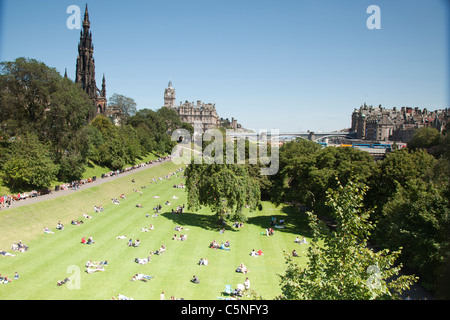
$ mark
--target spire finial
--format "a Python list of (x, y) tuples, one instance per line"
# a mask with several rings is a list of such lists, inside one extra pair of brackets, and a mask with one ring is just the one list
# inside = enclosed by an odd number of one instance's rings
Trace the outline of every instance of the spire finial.
[(86, 2), (85, 14), (84, 15), (83, 26), (88, 27), (90, 26), (89, 15), (88, 10), (88, 6)]

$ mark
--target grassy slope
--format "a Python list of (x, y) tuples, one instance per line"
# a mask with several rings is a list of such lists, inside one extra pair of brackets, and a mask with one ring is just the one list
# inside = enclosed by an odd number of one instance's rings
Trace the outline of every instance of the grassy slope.
[[(82, 176), (82, 179), (86, 179), (91, 178), (94, 176), (99, 177), (103, 174), (111, 171), (111, 169), (95, 164), (90, 160)], [(130, 167), (134, 165), (154, 160), (159, 158), (160, 156), (153, 153), (149, 153), (144, 156), (137, 158), (134, 163), (130, 163), (125, 165), (124, 167)], [(0, 195), (16, 194), (18, 192), (12, 192), (9, 187), (5, 186), (0, 177)], [(54, 189), (54, 185), (60, 185), (64, 183), (63, 181), (54, 181), (49, 189)]]
[[(284, 207), (277, 208), (266, 202), (262, 211), (249, 213), (249, 222), (241, 229), (228, 228), (224, 235), (217, 232), (216, 219), (206, 207), (197, 213), (172, 214), (171, 209), (186, 202), (185, 189), (176, 189), (171, 186), (184, 180), (174, 175), (168, 180), (160, 181), (156, 184), (149, 184), (151, 178), (160, 176), (177, 168), (173, 163), (167, 163), (157, 167), (115, 180), (90, 189), (49, 201), (0, 212), (0, 248), (9, 251), (12, 242), (20, 239), (32, 248), (26, 253), (17, 253), (15, 257), (0, 257), (0, 273), (12, 277), (15, 271), (19, 271), (20, 279), (6, 285), (0, 285), (0, 299), (108, 299), (120, 293), (138, 299), (159, 299), (159, 294), (164, 290), (167, 299), (173, 295), (177, 298), (194, 299), (217, 299), (228, 283), (234, 287), (245, 280), (245, 275), (235, 272), (236, 267), (243, 261), (251, 271), (248, 275), (252, 288), (266, 299), (271, 299), (280, 293), (278, 274), (284, 273), (285, 265), (282, 250), (290, 251), (295, 248), (298, 252), (306, 254), (306, 246), (293, 243), (296, 235), (308, 235), (302, 227), (307, 223)], [(80, 267), (80, 290), (70, 289), (68, 285), (57, 287), (55, 282), (71, 275), (68, 271), (69, 266)], [(272, 238), (259, 234), (267, 227), (271, 216), (284, 217), (289, 222), (286, 229), (277, 231)], [(110, 262), (105, 271), (92, 274), (85, 273), (83, 266), (89, 258), (95, 261), (106, 260)], [(134, 257), (145, 258), (149, 252), (159, 248), (162, 243), (168, 248), (165, 255), (155, 256), (148, 265), (139, 265), (133, 262)], [(171, 240), (176, 225), (187, 227), (188, 240), (183, 242)], [(231, 251), (214, 250), (207, 247), (214, 238), (219, 242), (231, 241)], [(140, 248), (129, 248), (126, 240), (114, 239), (119, 235), (125, 235), (133, 239), (141, 238)], [(137, 271), (155, 277), (147, 283), (129, 281)], [(94, 217), (80, 226), (73, 226), (69, 223), (72, 218), (81, 218), (82, 213), (88, 213)], [(84, 245), (80, 244), (81, 236), (94, 236), (95, 245)], [(118, 205), (110, 204), (111, 197), (117, 197), (124, 192), (128, 197)], [(163, 206), (162, 214), (154, 219), (152, 208), (159, 203)], [(262, 249), (265, 255), (257, 258), (248, 256), (252, 249)], [(105, 206), (105, 212), (93, 213), (93, 205), (101, 203)], [(65, 230), (56, 232), (54, 227), (59, 219), (65, 224)], [(200, 257), (207, 257), (210, 262), (209, 266), (196, 265)], [(56, 233), (48, 235), (42, 233), (43, 225), (48, 225)], [(139, 228), (154, 224), (155, 230), (144, 233)], [(195, 285), (189, 281), (195, 273), (200, 279), (201, 284)], [(148, 185), (141, 196), (131, 189)], [(298, 263), (305, 263), (305, 258), (300, 256)], [(141, 203), (144, 208), (135, 208), (136, 203)], [(163, 205), (166, 200), (171, 202), (171, 206)], [(178, 200), (170, 199), (174, 194)], [(135, 177), (136, 183), (130, 181)]]

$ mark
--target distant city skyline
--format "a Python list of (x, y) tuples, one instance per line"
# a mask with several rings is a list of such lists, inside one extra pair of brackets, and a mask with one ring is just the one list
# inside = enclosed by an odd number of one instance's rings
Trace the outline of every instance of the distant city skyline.
[[(443, 0), (418, 1), (388, 0), (355, 1), (309, 0), (248, 0), (220, 2), (214, 1), (86, 1), (64, 0), (21, 1), (3, 0), (0, 4), (0, 61), (13, 60), (22, 56), (39, 60), (56, 69), (63, 75), (66, 68), (70, 79), (75, 80), (75, 67), (80, 30), (67, 28), (67, 8), (72, 5), (80, 7), (82, 16), (86, 3), (88, 4), (94, 48), (97, 84), (105, 73), (107, 98), (116, 93), (135, 99), (139, 108), (159, 109), (164, 103), (164, 90), (170, 80), (176, 90), (176, 103), (200, 100), (207, 103), (215, 103), (219, 117), (237, 119), (245, 128), (287, 131), (332, 131), (350, 127), (352, 111), (365, 103), (388, 108), (407, 106), (432, 110), (450, 107), (449, 83), (448, 2)], [(371, 30), (365, 25), (371, 14), (366, 12), (371, 4), (380, 7), (380, 29)]]

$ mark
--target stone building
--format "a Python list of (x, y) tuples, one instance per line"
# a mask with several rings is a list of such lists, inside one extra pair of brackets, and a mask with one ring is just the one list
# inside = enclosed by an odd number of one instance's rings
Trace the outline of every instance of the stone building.
[(373, 140), (380, 141), (390, 141), (407, 142), (410, 140), (416, 129), (426, 126), (430, 126), (435, 128), (442, 132), (450, 118), (450, 110), (446, 109), (433, 111), (428, 111), (425, 107), (424, 109), (405, 107), (388, 109), (384, 108), (380, 105), (378, 107), (368, 106), (364, 104), (359, 109), (355, 109), (352, 115), (352, 120), (351, 131), (356, 133), (357, 139)]
[(197, 132), (203, 133), (209, 129), (221, 127), (224, 123), (229, 123), (229, 127), (236, 129), (241, 127), (233, 117), (231, 122), (227, 119), (220, 118), (216, 110), (215, 104), (209, 103), (204, 103), (200, 100), (197, 100), (196, 104), (186, 101), (176, 106), (176, 94), (175, 90), (172, 86), (171, 80), (164, 92), (164, 106), (174, 109), (178, 114), (181, 121), (191, 124)]

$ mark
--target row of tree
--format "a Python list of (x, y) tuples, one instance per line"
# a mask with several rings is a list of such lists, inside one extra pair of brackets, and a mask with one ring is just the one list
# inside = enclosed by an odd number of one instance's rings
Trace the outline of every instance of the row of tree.
[(185, 128), (192, 131), (192, 126), (182, 123), (175, 111), (163, 107), (155, 111), (148, 109), (136, 111), (136, 104), (133, 99), (116, 94), (111, 97), (110, 103), (116, 104), (116, 108), (120, 108), (122, 114), (119, 127), (113, 123), (115, 119), (102, 115), (96, 115), (96, 109), (92, 101), (79, 85), (67, 78), (61, 76), (57, 71), (34, 59), (19, 58), (13, 61), (1, 62), (0, 67), (0, 145), (0, 157), (1, 179), (11, 190), (20, 192), (35, 189), (49, 188), (55, 180), (68, 182), (81, 179), (89, 162), (115, 170), (121, 169), (127, 164), (133, 164), (140, 158), (151, 152), (159, 154), (170, 153), (176, 142), (172, 141), (170, 135), (172, 128)]
[[(441, 285), (450, 255), (450, 244), (449, 169), (449, 159), (440, 152), (440, 156), (436, 158), (428, 152), (429, 148), (444, 150), (448, 138), (444, 136), (440, 144), (424, 145), (395, 151), (389, 154), (381, 161), (375, 162), (366, 152), (351, 148), (330, 148), (318, 149), (314, 144), (307, 141), (300, 141), (284, 146), (281, 150), (280, 158), (283, 163), (281, 171), (273, 180), (273, 201), (280, 203), (287, 201), (304, 205), (321, 219), (332, 225), (336, 223), (335, 211), (330, 206), (329, 196), (342, 185), (358, 183), (368, 190), (363, 195), (362, 212), (370, 212), (368, 219), (375, 226), (368, 235), (371, 244), (377, 248), (395, 251), (402, 249), (398, 261), (404, 264), (409, 272), (419, 275), (423, 285), (429, 289), (436, 291), (443, 289)], [(419, 131), (412, 141), (414, 145), (420, 136), (431, 129), (426, 128)]]

